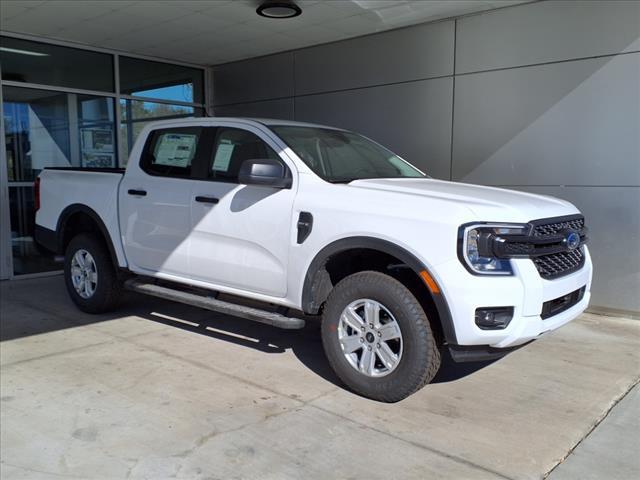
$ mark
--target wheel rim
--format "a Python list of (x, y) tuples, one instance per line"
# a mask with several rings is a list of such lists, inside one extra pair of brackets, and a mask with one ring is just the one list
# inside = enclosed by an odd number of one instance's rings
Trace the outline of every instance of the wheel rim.
[(399, 325), (392, 314), (383, 304), (371, 299), (359, 299), (349, 304), (342, 312), (338, 327), (338, 335), (343, 354), (350, 365), (360, 373), (369, 377), (380, 377), (390, 374), (399, 364), (402, 356), (403, 348), (403, 342), (402, 333)]
[(73, 285), (76, 291), (82, 298), (87, 299), (93, 296), (96, 290), (98, 280), (96, 264), (91, 254), (87, 251), (83, 249), (78, 249), (71, 260), (71, 277)]

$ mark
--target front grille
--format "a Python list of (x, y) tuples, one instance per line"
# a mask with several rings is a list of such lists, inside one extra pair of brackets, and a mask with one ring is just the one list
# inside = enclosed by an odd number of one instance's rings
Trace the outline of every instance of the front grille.
[(541, 277), (548, 280), (565, 276), (582, 268), (585, 264), (586, 252), (584, 245), (588, 240), (584, 217), (580, 215), (571, 215), (530, 221), (524, 230), (516, 233), (497, 233), (481, 234), (478, 241), (479, 252), (482, 256), (493, 257), (501, 259), (513, 259), (522, 258), (531, 259)]
[[(548, 280), (558, 278), (574, 272), (583, 267), (585, 262), (584, 244), (587, 239), (586, 234), (585, 221), (582, 215), (551, 218), (529, 222), (532, 228), (530, 233), (533, 246), (529, 254), (541, 277)], [(582, 240), (580, 246), (574, 250), (565, 249), (564, 238), (567, 232), (578, 232)]]
[(582, 246), (576, 250), (556, 253), (532, 258), (533, 261), (541, 277), (545, 279), (552, 279), (567, 275), (579, 269), (584, 265), (585, 257)]
[(504, 245), (504, 252), (509, 255), (527, 255), (531, 253), (535, 250), (535, 246), (533, 244), (524, 242), (509, 242)]
[(581, 217), (577, 218), (569, 219), (565, 221), (555, 222), (545, 224), (535, 225), (533, 231), (533, 235), (536, 237), (541, 237), (558, 234), (564, 230), (572, 230), (580, 232), (584, 227), (584, 218)]

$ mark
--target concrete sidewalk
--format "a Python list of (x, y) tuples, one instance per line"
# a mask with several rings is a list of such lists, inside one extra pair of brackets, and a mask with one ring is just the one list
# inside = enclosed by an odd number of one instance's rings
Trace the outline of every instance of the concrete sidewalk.
[(640, 478), (640, 388), (636, 385), (609, 413), (605, 419), (575, 449), (564, 462), (558, 465), (549, 476), (547, 480), (597, 480), (601, 479), (616, 480), (636, 479)]
[[(407, 478), (542, 478), (576, 447), (575, 455), (592, 443), (588, 434), (640, 377), (640, 321), (588, 315), (493, 364), (446, 364), (434, 383), (401, 403), (390, 405), (373, 402), (345, 391), (332, 374), (323, 355), (317, 325), (310, 325), (303, 331), (285, 331), (160, 300), (132, 295), (117, 313), (92, 317), (76, 310), (67, 297), (61, 276), (0, 283), (1, 475), (3, 479), (74, 478), (101, 479), (130, 478), (248, 479)], [(551, 474), (553, 480), (558, 475), (570, 466), (571, 456)], [(615, 433), (604, 443), (618, 449)]]

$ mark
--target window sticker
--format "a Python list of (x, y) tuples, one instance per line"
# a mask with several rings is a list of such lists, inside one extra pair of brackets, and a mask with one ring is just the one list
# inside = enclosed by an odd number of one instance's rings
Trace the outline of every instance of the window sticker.
[(233, 144), (219, 144), (216, 151), (212, 168), (213, 171), (219, 171), (226, 172), (228, 169), (235, 145)]
[(189, 167), (192, 159), (194, 155), (197, 141), (197, 135), (193, 134), (164, 134), (161, 138), (156, 148), (154, 164), (178, 167)]

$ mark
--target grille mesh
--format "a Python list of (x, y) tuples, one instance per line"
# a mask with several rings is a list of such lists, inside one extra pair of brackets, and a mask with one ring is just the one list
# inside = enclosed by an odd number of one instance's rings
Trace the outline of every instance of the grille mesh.
[(584, 218), (577, 218), (566, 221), (551, 223), (540, 225), (535, 226), (533, 234), (537, 237), (541, 237), (549, 235), (553, 235), (558, 233), (563, 230), (568, 229), (580, 231), (584, 228)]
[(530, 243), (518, 242), (510, 242), (505, 245), (505, 249), (506, 253), (513, 255), (526, 255), (530, 253), (534, 250), (534, 246)]
[[(551, 254), (532, 258), (533, 261), (541, 277), (547, 279), (552, 279), (565, 276), (583, 267), (585, 260), (584, 249), (581, 247), (575, 250)], [(585, 228), (585, 222), (582, 216), (557, 221), (560, 219), (549, 219), (546, 221), (539, 221), (533, 222), (533, 236), (539, 238), (555, 236), (566, 230), (573, 230), (579, 232), (583, 232)]]
[(533, 258), (533, 261), (541, 277), (547, 279), (551, 279), (566, 275), (580, 269), (584, 264), (585, 259), (583, 249), (579, 249)]

